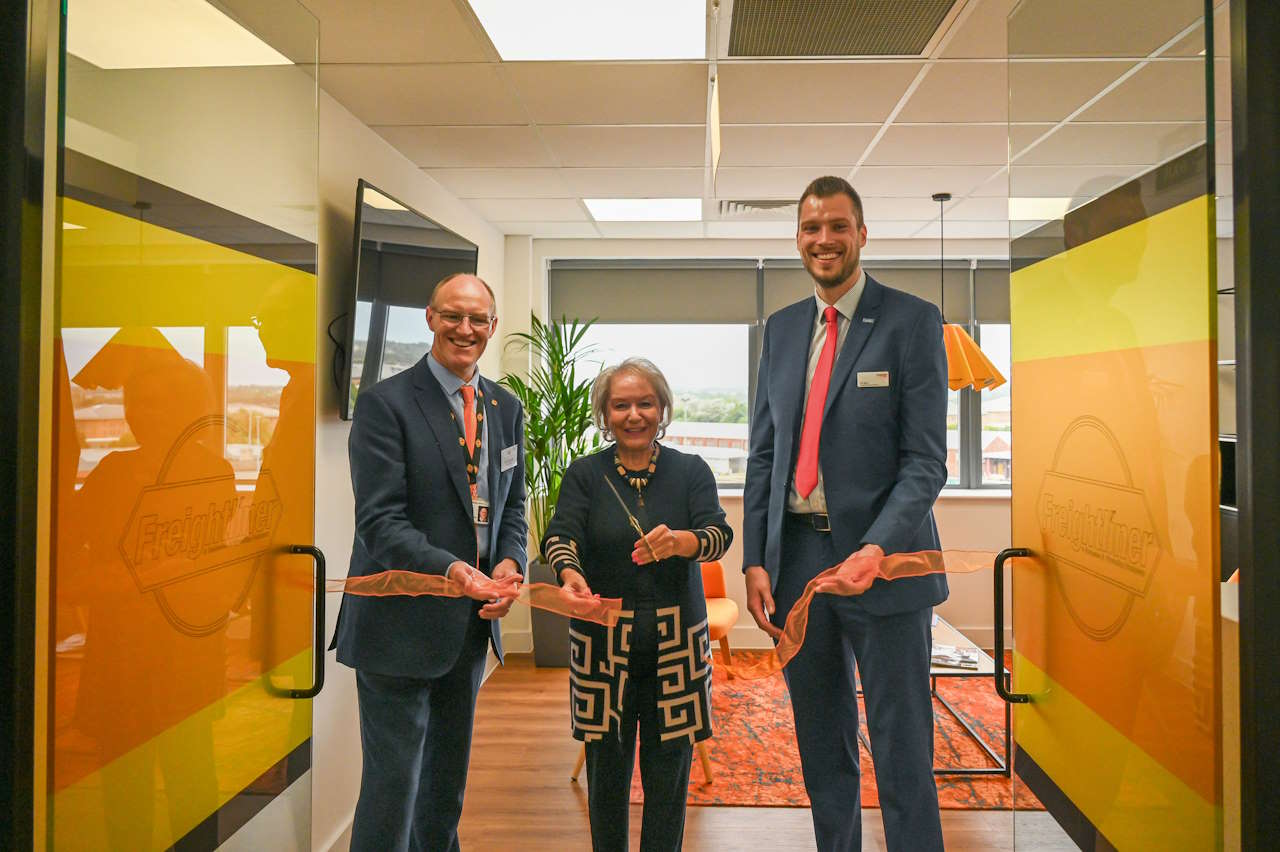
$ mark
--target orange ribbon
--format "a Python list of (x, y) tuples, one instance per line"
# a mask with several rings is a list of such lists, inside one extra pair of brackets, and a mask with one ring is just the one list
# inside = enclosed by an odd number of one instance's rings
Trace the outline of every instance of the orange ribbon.
[(845, 596), (863, 594), (876, 579), (895, 580), (938, 573), (968, 573), (992, 566), (996, 554), (982, 551), (948, 550), (886, 555), (882, 557), (856, 557), (822, 572), (811, 580), (789, 613), (782, 630), (782, 635), (771, 653), (748, 665), (725, 664), (729, 677), (749, 680), (769, 677), (781, 671), (799, 651), (804, 641), (811, 604), (815, 595), (824, 593)]
[[(812, 579), (788, 615), (779, 640), (772, 652), (750, 665), (725, 664), (730, 678), (759, 679), (779, 673), (798, 652), (804, 641), (811, 604), (816, 594), (851, 596), (862, 594), (878, 579), (890, 581), (939, 573), (969, 573), (992, 566), (996, 554), (987, 551), (946, 550), (887, 555), (883, 557), (856, 557), (824, 571)], [(327, 580), (326, 588), (329, 592), (381, 597), (394, 595), (464, 597), (462, 584), (440, 575), (401, 570), (390, 570), (366, 576)], [(612, 627), (619, 621), (622, 599), (580, 595), (553, 584), (535, 583), (522, 586), (517, 602), (568, 617), (590, 621)], [(506, 595), (510, 587), (485, 577), (480, 584), (492, 584), (495, 599)]]
[[(331, 593), (342, 593), (373, 597), (430, 595), (444, 597), (464, 597), (463, 584), (441, 575), (402, 570), (389, 570), (365, 576), (326, 580), (326, 590)], [(544, 583), (534, 583), (522, 586), (517, 602), (568, 617), (590, 621), (612, 627), (618, 622), (622, 599), (579, 595), (556, 585)], [(494, 599), (507, 596), (510, 587), (486, 577), (479, 581), (481, 588), (491, 585)]]

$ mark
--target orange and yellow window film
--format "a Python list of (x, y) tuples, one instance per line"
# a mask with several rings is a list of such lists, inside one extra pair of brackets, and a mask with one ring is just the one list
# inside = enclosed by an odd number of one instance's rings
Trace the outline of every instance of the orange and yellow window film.
[(1201, 195), (1073, 246), (1068, 222), (1066, 250), (1014, 271), (1011, 277), (1013, 418), (1017, 427), (1013, 492), (1013, 542), (1035, 552), (1032, 559), (1018, 560), (1014, 576), (1014, 686), (1034, 698), (1015, 712), (1015, 741), (1117, 849), (1212, 849), (1221, 846), (1217, 600), (1218, 560), (1213, 197)]
[[(311, 737), (311, 704), (282, 697), (281, 690), (310, 685), (312, 660), (312, 567), (305, 557), (283, 555), (284, 546), (313, 541), (315, 346), (315, 277), (309, 272), (148, 221), (144, 205), (131, 215), (66, 196), (59, 271), (56, 377), (53, 596), (53, 723), (50, 764), (52, 846), (57, 849), (163, 849), (184, 837)], [(195, 200), (185, 211), (194, 224), (206, 224), (216, 209)]]

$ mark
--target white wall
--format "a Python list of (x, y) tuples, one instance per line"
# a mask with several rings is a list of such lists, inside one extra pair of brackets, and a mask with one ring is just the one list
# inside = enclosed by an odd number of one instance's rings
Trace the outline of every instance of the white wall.
[[(354, 212), (356, 181), (362, 177), (478, 245), (478, 272), (494, 289), (501, 307), (505, 299), (504, 274), (506, 255), (503, 236), (327, 95), (320, 93), (318, 329), (318, 366), (316, 476), (316, 543), (326, 555), (329, 577), (346, 577), (353, 535), (353, 503), (346, 447), (349, 424), (337, 418), (336, 391), (328, 377), (333, 351), (325, 331), (331, 319), (349, 309), (352, 296)], [(312, 848), (318, 849), (345, 848), (358, 790), (361, 764), (356, 692), (352, 670), (340, 664), (328, 653), (325, 688), (314, 703), (313, 756)], [(491, 347), (480, 363), (485, 375), (500, 374), (500, 347)], [(326, 636), (332, 637), (338, 609), (334, 599), (328, 608)]]

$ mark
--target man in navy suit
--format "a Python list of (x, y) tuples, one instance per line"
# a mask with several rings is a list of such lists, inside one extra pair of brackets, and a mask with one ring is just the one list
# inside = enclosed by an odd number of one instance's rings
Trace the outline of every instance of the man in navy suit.
[[(773, 313), (766, 324), (752, 421), (744, 500), (744, 569), (749, 610), (759, 626), (774, 638), (810, 579), (833, 565), (856, 578), (855, 557), (940, 549), (931, 507), (945, 482), (947, 373), (939, 310), (930, 303), (880, 284), (862, 272), (859, 255), (867, 236), (860, 198), (846, 180), (823, 176), (806, 187), (799, 204), (797, 244), (804, 266), (815, 281), (815, 295)], [(933, 771), (933, 720), (929, 678), (932, 608), (948, 597), (943, 574), (890, 581), (878, 579), (860, 596), (815, 595), (803, 647), (784, 671), (791, 697), (802, 767), (820, 851), (861, 849), (858, 720), (854, 664), (861, 678), (887, 843), (890, 850), (941, 850), (943, 845)]]
[[(395, 569), (447, 576), (461, 583), (467, 597), (344, 597), (334, 640), (340, 662), (356, 668), (363, 756), (361, 787), (352, 832), (352, 850), (455, 850), (468, 766), (475, 704), (490, 643), (501, 661), (499, 619), (507, 613), (518, 590), (526, 557), (527, 528), (523, 468), (523, 411), (516, 397), (479, 375), (477, 363), (497, 325), (495, 302), (488, 284), (472, 275), (453, 275), (437, 284), (425, 316), (434, 336), (431, 351), (412, 368), (363, 390), (358, 398), (348, 447), (355, 500), (355, 533), (349, 576), (357, 577)], [(495, 599), (477, 584), (484, 574), (504, 582), (506, 594)]]

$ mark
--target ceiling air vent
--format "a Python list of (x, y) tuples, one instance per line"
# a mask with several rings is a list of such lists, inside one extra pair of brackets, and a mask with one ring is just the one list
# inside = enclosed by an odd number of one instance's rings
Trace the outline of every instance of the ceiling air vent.
[(893, 56), (920, 56), (957, 0), (789, 0), (733, 0), (728, 56), (736, 57)]
[(796, 216), (797, 205), (795, 201), (781, 200), (720, 200), (718, 205), (719, 219), (793, 220)]

